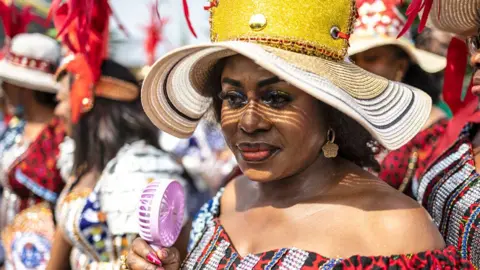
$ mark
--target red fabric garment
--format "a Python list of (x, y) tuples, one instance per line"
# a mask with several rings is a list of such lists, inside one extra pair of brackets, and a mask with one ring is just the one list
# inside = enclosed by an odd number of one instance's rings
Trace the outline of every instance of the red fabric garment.
[[(433, 125), (417, 134), (411, 141), (399, 149), (389, 152), (381, 162), (381, 170), (378, 176), (383, 180), (398, 190), (403, 182), (410, 182), (413, 176), (423, 173), (427, 166), (431, 162), (432, 154), (436, 148), (436, 143), (446, 131), (449, 120), (447, 119), (441, 119)], [(412, 156), (416, 154), (416, 158)]]
[(4, 120), (6, 125), (8, 125), (8, 124), (13, 117), (11, 114), (6, 113), (4, 116)]
[(462, 100), (462, 95), (464, 80), (467, 68), (468, 49), (464, 41), (454, 37), (449, 44), (447, 56), (447, 65), (444, 74), (444, 84), (442, 93), (444, 101), (448, 104), (454, 115), (470, 102), (476, 98), (469, 89)]
[(448, 147), (434, 163), (426, 171), (418, 183), (418, 189), (416, 190), (417, 200), (429, 212), (443, 237), (447, 245), (452, 245), (456, 247), (462, 257), (469, 260), (478, 268), (480, 265), (480, 250), (477, 249), (477, 242), (480, 226), (480, 197), (478, 190), (480, 179), (480, 175), (476, 170), (475, 158), (472, 139), (478, 131), (479, 125), (472, 123), (467, 123), (463, 128), (453, 144)]
[[(406, 269), (476, 269), (469, 261), (461, 258), (456, 249), (452, 246), (439, 250), (434, 250), (411, 254), (404, 254), (388, 256), (352, 256), (348, 258), (329, 258), (317, 253), (293, 248), (282, 248), (271, 250), (256, 254), (250, 254), (244, 257), (239, 254), (226, 231), (223, 227), (217, 213), (206, 213), (203, 207), (196, 219), (206, 219), (204, 230), (200, 230), (201, 235), (184, 261), (184, 265), (190, 265), (184, 268), (207, 269), (287, 269), (306, 270), (329, 269), (376, 269), (380, 270), (393, 269), (399, 270)], [(216, 203), (211, 201), (208, 205), (212, 207)]]
[[(480, 111), (476, 110), (479, 104), (478, 98), (477, 96), (474, 100), (469, 103), (452, 118), (448, 125), (444, 135), (440, 139), (437, 143), (437, 146), (435, 150), (432, 154), (431, 162), (435, 162), (436, 159), (456, 142), (460, 133), (467, 123), (480, 123)], [(431, 165), (430, 163), (426, 165)]]
[[(54, 118), (38, 136), (35, 141), (31, 143), (27, 150), (9, 167), (8, 174), (8, 180), (12, 189), (21, 199), (21, 207), (20, 211), (28, 207), (28, 199), (33, 198), (36, 203), (46, 200), (52, 202), (47, 194), (53, 194), (58, 195), (64, 187), (64, 182), (56, 166), (56, 162), (59, 152), (59, 144), (64, 140), (65, 134), (65, 130), (58, 119)], [(28, 179), (27, 184), (25, 183), (25, 179)], [(21, 179), (19, 175), (25, 176)]]

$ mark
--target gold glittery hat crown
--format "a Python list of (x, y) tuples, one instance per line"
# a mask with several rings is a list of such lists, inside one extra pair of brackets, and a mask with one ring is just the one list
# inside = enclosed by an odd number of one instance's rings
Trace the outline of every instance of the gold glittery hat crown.
[(355, 0), (211, 0), (205, 8), (211, 12), (211, 42), (230, 41), (234, 40), (260, 43), (270, 46), (296, 52), (339, 60), (345, 57), (348, 47), (348, 39), (353, 28), (353, 24), (356, 17)]

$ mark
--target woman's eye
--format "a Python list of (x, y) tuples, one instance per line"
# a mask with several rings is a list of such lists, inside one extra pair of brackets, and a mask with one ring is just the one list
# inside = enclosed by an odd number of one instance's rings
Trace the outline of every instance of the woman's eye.
[(291, 96), (287, 93), (280, 91), (268, 91), (262, 98), (262, 102), (267, 105), (274, 108), (281, 108), (285, 106), (292, 101), (292, 100)]
[(227, 92), (221, 92), (218, 97), (222, 100), (227, 101), (230, 107), (230, 108), (235, 109), (240, 108), (244, 106), (248, 103), (248, 98), (243, 94), (239, 92), (235, 91), (231, 91)]

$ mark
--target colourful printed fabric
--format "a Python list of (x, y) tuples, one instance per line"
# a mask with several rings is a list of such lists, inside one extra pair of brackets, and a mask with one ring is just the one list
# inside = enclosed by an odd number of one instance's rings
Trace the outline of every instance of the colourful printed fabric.
[[(13, 118), (9, 120), (5, 119), (6, 122), (8, 123), (5, 130), (2, 129), (2, 132), (0, 136), (0, 156), (4, 156), (6, 151), (15, 144), (16, 141), (23, 133), (25, 125), (25, 122), (17, 118)], [(1, 195), (0, 200), (0, 206), (3, 210), (0, 210), (0, 229), (3, 229), (6, 224), (6, 218), (7, 212), (6, 205), (4, 201), (5, 196), (2, 183), (6, 177), (2, 175), (3, 173), (3, 167), (0, 160), (0, 191)], [(5, 256), (4, 247), (0, 243), (0, 266), (4, 264)], [(12, 216), (16, 214), (13, 212)]]
[(410, 185), (413, 178), (423, 173), (426, 168), (431, 162), (432, 154), (435, 149), (436, 144), (434, 143), (445, 133), (449, 120), (447, 119), (442, 119), (434, 124), (429, 128), (422, 131), (418, 134), (408, 143), (399, 149), (388, 153), (381, 162), (381, 170), (378, 176), (393, 187), (408, 194), (411, 193)]
[(50, 251), (55, 229), (52, 211), (48, 203), (39, 203), (19, 213), (11, 224), (2, 231), (2, 240), (4, 244), (6, 253), (6, 269), (46, 269), (50, 255)]
[(472, 137), (478, 130), (479, 125), (467, 124), (454, 144), (433, 163), (418, 182), (418, 188), (415, 193), (417, 199), (428, 211), (439, 228), (446, 242), (450, 245), (456, 246), (462, 257), (471, 261), (478, 267), (480, 266), (480, 174), (477, 173), (474, 158), (472, 142)]
[(64, 183), (56, 166), (56, 160), (59, 153), (59, 146), (65, 136), (65, 131), (57, 118), (54, 118), (44, 130), (40, 134), (35, 141), (31, 143), (26, 151), (10, 165), (8, 172), (8, 184), (13, 192), (21, 198), (20, 207), (20, 211), (25, 209), (30, 206), (29, 201), (33, 200), (34, 204), (44, 201), (55, 203), (58, 195), (64, 187)]
[[(176, 179), (185, 186), (185, 181), (180, 177), (184, 169), (166, 153), (142, 141), (138, 141), (127, 145), (120, 149), (115, 158), (108, 162), (93, 190), (89, 189), (72, 190), (73, 183), (69, 183), (62, 194), (56, 209), (56, 217), (58, 224), (64, 231), (68, 240), (72, 243), (73, 248), (70, 259), (72, 269), (120, 269), (119, 257), (127, 251), (129, 246), (139, 233), (138, 221), (136, 213), (138, 201), (143, 190), (148, 183), (157, 179)], [(185, 216), (185, 222), (189, 217)]]
[(57, 118), (53, 119), (41, 132), (32, 143), (27, 142), (19, 143), (25, 123), (20, 121), (13, 130), (9, 128), (5, 133), (2, 144), (1, 181), (4, 188), (2, 195), (2, 208), (0, 212), (0, 223), (2, 227), (2, 240), (6, 253), (6, 269), (45, 269), (50, 257), (50, 250), (53, 239), (54, 225), (51, 205), (55, 203), (58, 195), (64, 185), (56, 166), (56, 158), (59, 152), (59, 145), (62, 141), (65, 133)]
[(449, 247), (443, 250), (429, 251), (416, 254), (381, 257), (353, 256), (347, 259), (325, 257), (319, 254), (294, 248), (282, 248), (258, 254), (251, 254), (245, 257), (240, 256), (233, 245), (227, 233), (220, 223), (218, 218), (220, 211), (220, 199), (223, 193), (223, 188), (211, 201), (204, 205), (194, 221), (189, 246), (189, 253), (182, 265), (182, 269), (284, 269), (293, 270), (328, 269), (443, 269), (474, 269), (472, 265), (466, 260), (461, 259), (454, 247)]
[(2, 154), (14, 144), (15, 144), (18, 137), (22, 135), (24, 131), (25, 123), (25, 121), (19, 119), (15, 117), (16, 118), (13, 118), (9, 121), (7, 129), (0, 136), (0, 153)]

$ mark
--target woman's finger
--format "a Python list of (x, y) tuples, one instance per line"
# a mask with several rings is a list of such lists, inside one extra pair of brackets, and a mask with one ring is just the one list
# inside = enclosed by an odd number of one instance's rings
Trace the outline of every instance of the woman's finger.
[(133, 252), (149, 262), (158, 266), (161, 266), (162, 264), (161, 260), (158, 257), (154, 250), (147, 242), (140, 238), (137, 238), (133, 241), (132, 246)]
[(128, 269), (135, 270), (156, 270), (163, 269), (163, 268), (156, 265), (148, 262), (143, 258), (137, 254), (132, 251), (130, 251), (127, 256), (126, 262), (128, 267)]
[(163, 265), (167, 270), (172, 269), (179, 269), (181, 261), (180, 260), (180, 256), (179, 252), (176, 248), (172, 247), (170, 248), (162, 248), (161, 250), (157, 251), (157, 254), (161, 261), (162, 261)]

